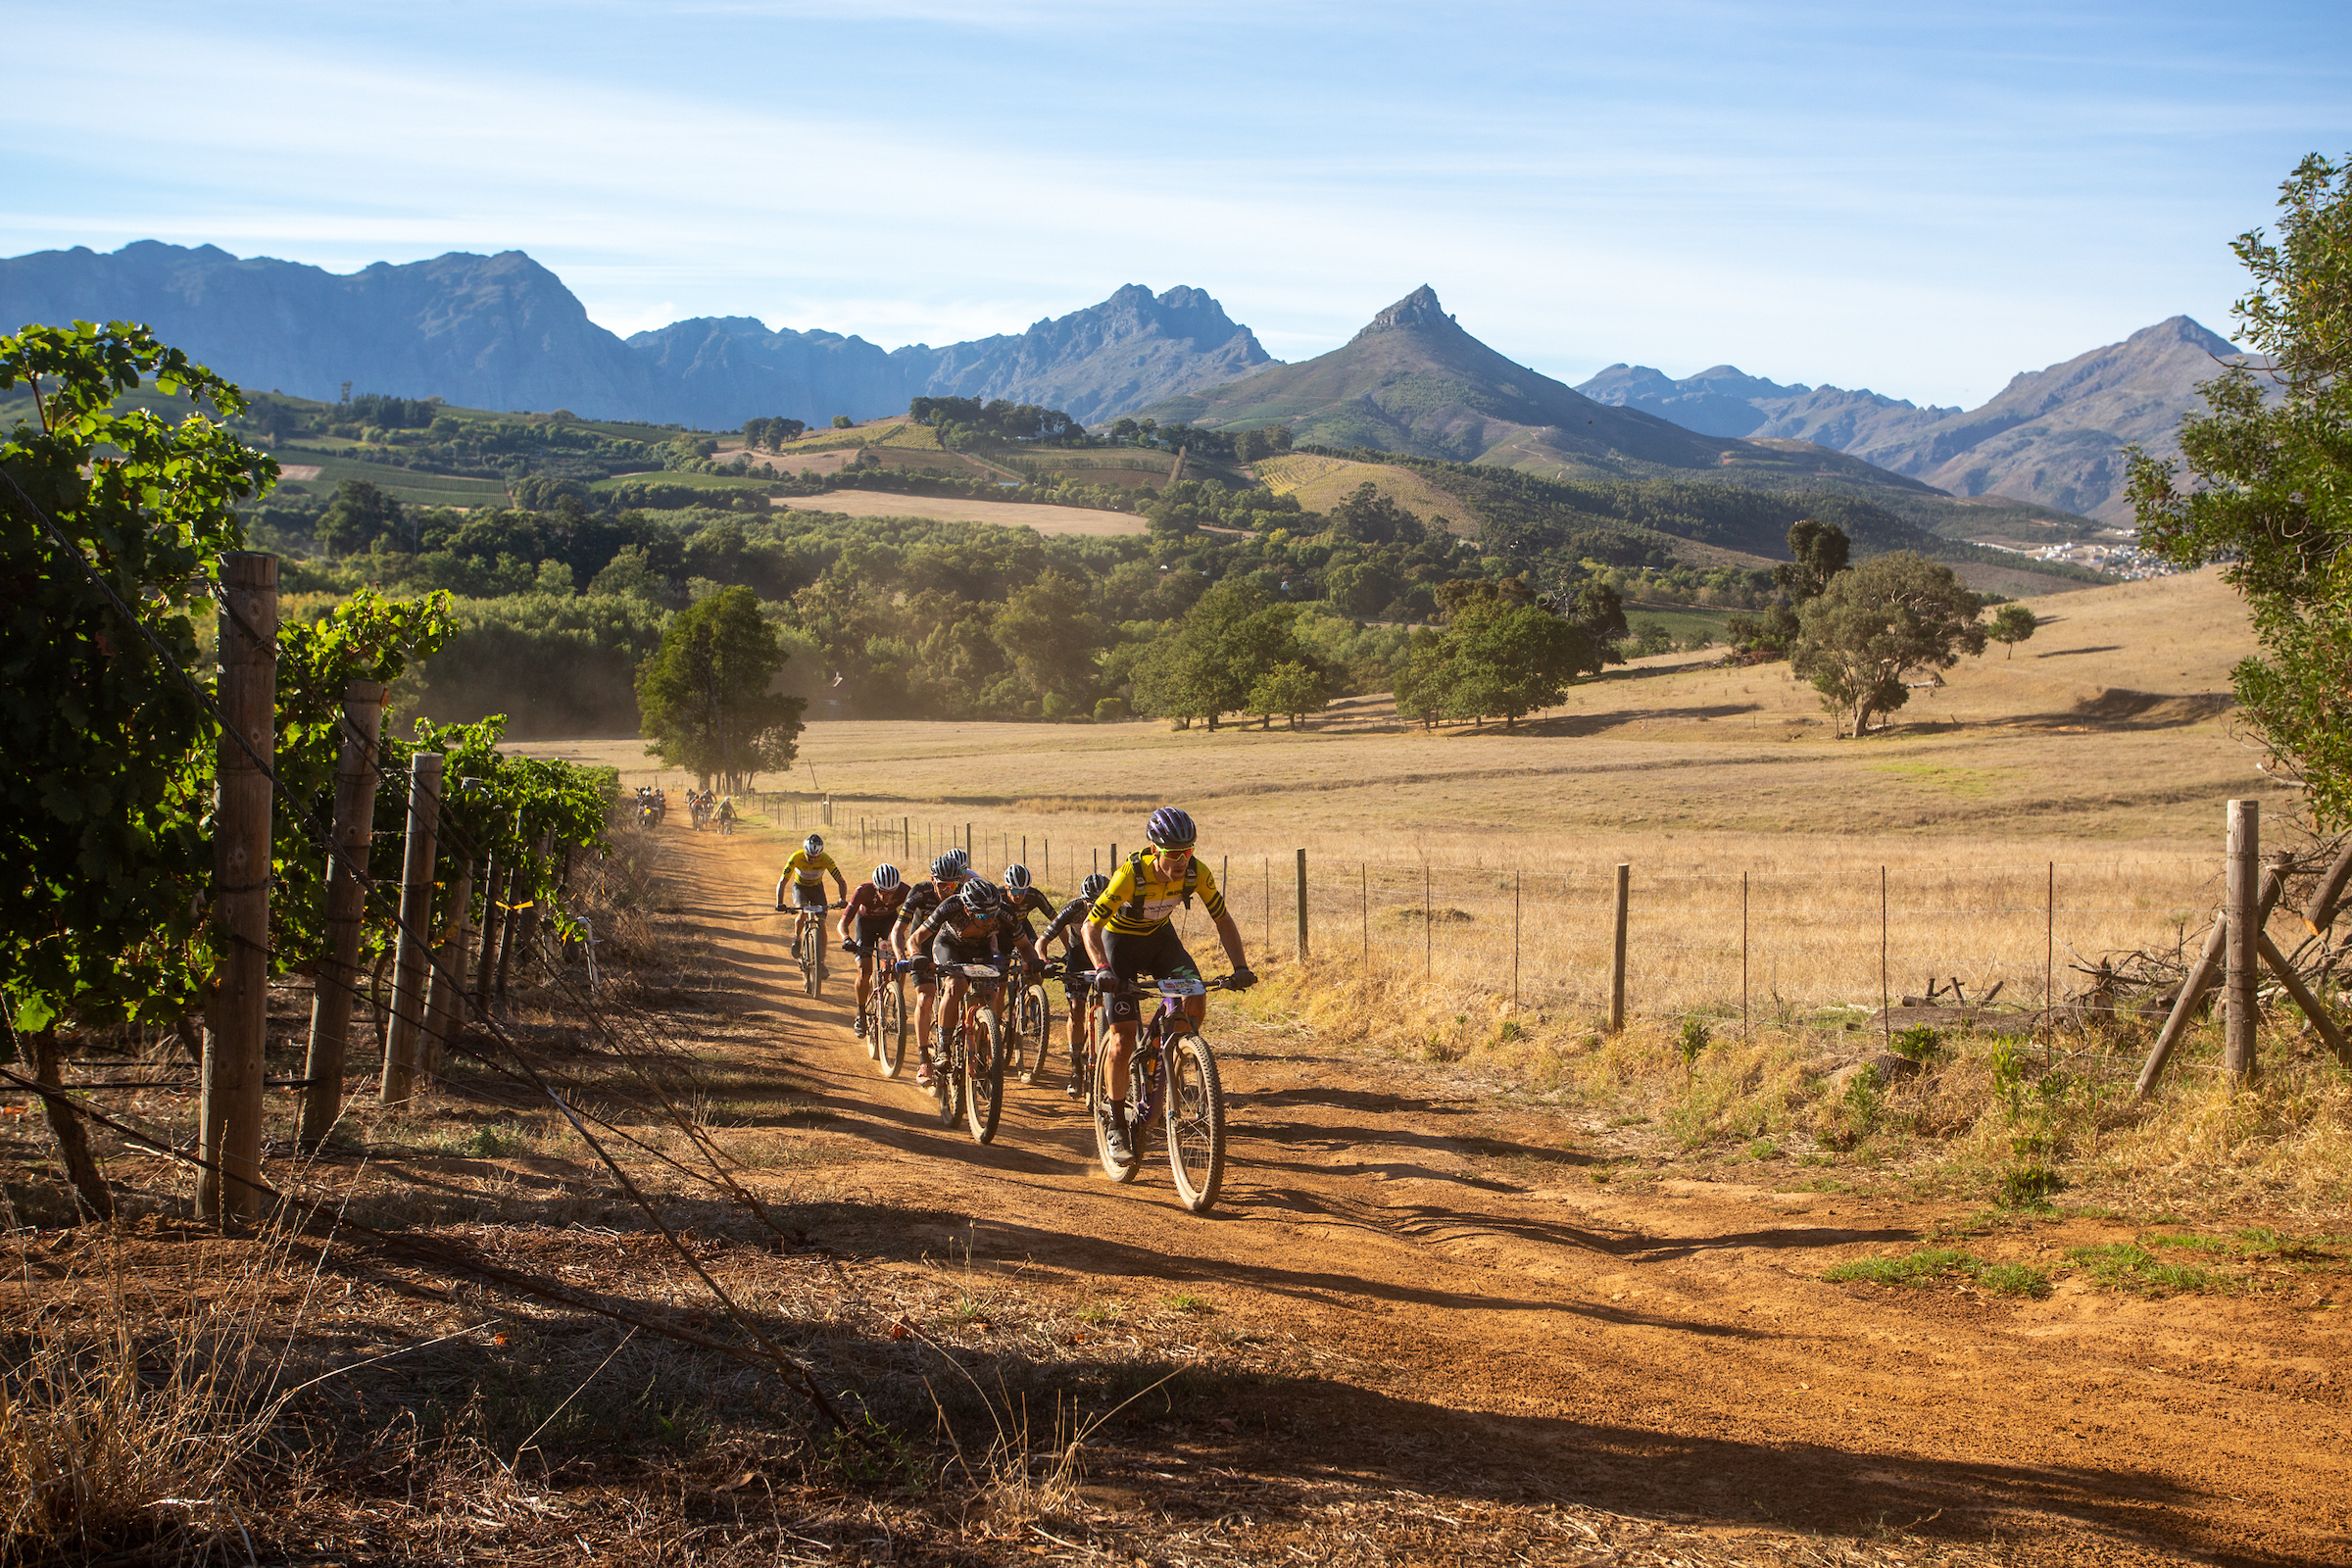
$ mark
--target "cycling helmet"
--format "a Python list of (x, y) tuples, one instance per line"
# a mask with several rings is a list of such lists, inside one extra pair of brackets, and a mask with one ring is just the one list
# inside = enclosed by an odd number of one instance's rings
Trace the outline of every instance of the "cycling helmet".
[(934, 858), (931, 867), (932, 879), (959, 878), (964, 875), (964, 867), (959, 864), (956, 857), (952, 854), (944, 854)]
[(873, 882), (877, 890), (886, 893), (896, 889), (901, 885), (902, 877), (898, 868), (894, 864), (885, 863), (875, 866), (872, 877)]
[(803, 848), (811, 855), (822, 853), (824, 849), (824, 842), (821, 835), (810, 833), (804, 842)]
[(1080, 895), (1090, 902), (1099, 898), (1109, 888), (1110, 877), (1098, 872), (1090, 875), (1081, 883)]
[(946, 858), (953, 862), (959, 874), (969, 874), (971, 862), (968, 853), (960, 849), (953, 848), (946, 854)]
[(1029, 889), (1033, 883), (1029, 869), (1023, 864), (1016, 862), (1005, 867), (1003, 878), (1006, 890), (1016, 892)]
[(968, 911), (975, 916), (984, 918), (998, 913), (1004, 906), (1004, 898), (1000, 889), (981, 878), (972, 877), (966, 883), (959, 896)]
[(1147, 827), (1147, 835), (1152, 844), (1162, 849), (1190, 849), (1197, 841), (1197, 829), (1192, 817), (1181, 808), (1168, 807), (1156, 809), (1150, 818)]

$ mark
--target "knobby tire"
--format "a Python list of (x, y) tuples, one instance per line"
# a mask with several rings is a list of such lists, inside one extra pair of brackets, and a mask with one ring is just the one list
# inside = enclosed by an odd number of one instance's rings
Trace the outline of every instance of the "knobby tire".
[(1167, 1042), (1164, 1118), (1171, 1171), (1178, 1196), (1190, 1212), (1202, 1213), (1215, 1202), (1221, 1187), (1225, 1158), (1225, 1111), (1220, 1078), (1213, 1054), (1201, 1036), (1188, 1032)]
[(984, 1005), (972, 1013), (965, 1054), (969, 1083), (966, 1103), (967, 1124), (975, 1141), (986, 1146), (996, 1135), (1002, 1107), (1004, 1071), (1004, 1026), (996, 1006)]
[(895, 1079), (902, 1070), (907, 1027), (904, 998), (904, 981), (895, 974), (876, 978), (871, 1020), (878, 1067), (882, 1077)]

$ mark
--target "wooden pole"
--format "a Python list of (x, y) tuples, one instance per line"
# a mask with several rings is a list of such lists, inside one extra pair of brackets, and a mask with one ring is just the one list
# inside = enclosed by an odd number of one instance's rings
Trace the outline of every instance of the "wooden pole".
[(1304, 963), (1309, 957), (1309, 929), (1306, 854), (1302, 847), (1296, 851), (1297, 956), (1299, 962)]
[(357, 988), (357, 960), (367, 895), (376, 783), (376, 756), (387, 687), (374, 681), (353, 680), (343, 694), (344, 719), (335, 789), (332, 845), (326, 874), (325, 914), (328, 953), (318, 976), (304, 1072), (306, 1083), (297, 1143), (307, 1152), (318, 1149), (340, 1116), (350, 1024)]
[(491, 858), (487, 862), (483, 884), (483, 906), (480, 925), (481, 939), (473, 990), (473, 1006), (476, 1017), (487, 1017), (496, 968), (497, 951), (503, 932), (503, 911), (500, 906), (505, 883), (511, 878), (512, 868)]
[[(2152, 1089), (2204, 997), (2221, 975), (2229, 934), (2229, 917), (2226, 910), (2217, 917), (2197, 960), (2191, 964), (2171, 1012), (2152, 1047), (2135, 1086), (2135, 1097), (2144, 1098)], [(2257, 911), (2257, 928), (2265, 924), (2283, 889), (2283, 869), (2275, 865), (2268, 868)]]
[(2348, 841), (2301, 911), (2304, 922), (2311, 934), (2318, 935), (2333, 921), (2347, 882), (2352, 882), (2352, 839)]
[(514, 907), (522, 885), (522, 868), (518, 866), (509, 870), (501, 889), (501, 925), (491, 997), (487, 1000), (503, 1005), (507, 994), (510, 966), (519, 928), (523, 925), (525, 911)]
[(2226, 872), (2226, 900), (2230, 918), (2226, 951), (2224, 1069), (2233, 1085), (2244, 1085), (2255, 1069), (2256, 990), (2259, 970), (2259, 939), (2263, 923), (2256, 913), (2258, 900), (2259, 804), (2251, 799), (2229, 802)]
[(1615, 886), (1612, 977), (1609, 1033), (1619, 1032), (1624, 1028), (1630, 894), (1630, 863), (1621, 863), (1616, 867)]
[(420, 1044), (418, 1069), (428, 1082), (439, 1075), (447, 1058), (447, 1045), (463, 1031), (466, 990), (464, 973), (467, 941), (471, 931), (472, 863), (469, 858), (460, 863), (457, 875), (449, 889), (448, 925), (433, 964), (425, 1010), (426, 1024)]
[(2307, 987), (2265, 932), (2259, 933), (2258, 944), (2261, 956), (2341, 1064), (2352, 1069), (2352, 1047), (2320, 1001)]
[(272, 795), (270, 776), (255, 760), (274, 757), (278, 562), (267, 553), (233, 552), (222, 556), (219, 697), (224, 727), (218, 754), (213, 917), (225, 949), (208, 1009), (208, 1038), (200, 1078), (199, 1155), (209, 1163), (199, 1171), (198, 1216), (214, 1221), (258, 1217), (264, 1095)]
[(405, 845), (399, 929), (396, 941), (391, 1019), (379, 1090), (379, 1102), (390, 1104), (406, 1102), (413, 1093), (418, 1041), (423, 1024), (426, 988), (426, 956), (432, 911), (443, 761), (441, 754), (417, 753), (413, 755)]

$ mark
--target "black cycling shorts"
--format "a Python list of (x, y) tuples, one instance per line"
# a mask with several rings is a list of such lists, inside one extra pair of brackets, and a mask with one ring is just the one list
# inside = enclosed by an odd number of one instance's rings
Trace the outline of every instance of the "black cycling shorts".
[(889, 935), (897, 920), (896, 912), (882, 915), (859, 914), (855, 924), (855, 940), (860, 947), (878, 950), (885, 946)]
[(935, 936), (930, 956), (935, 965), (959, 964), (969, 963), (1002, 966), (1002, 961), (992, 941), (975, 944), (957, 943), (943, 933)]
[[(1147, 934), (1124, 934), (1111, 929), (1104, 932), (1104, 948), (1108, 967), (1123, 981), (1132, 983), (1141, 973), (1159, 978), (1200, 978), (1199, 969), (1180, 939), (1172, 922)], [(1111, 997), (1109, 1010), (1112, 1022), (1139, 1021), (1142, 998), (1131, 993)]]
[(790, 903), (794, 908), (823, 910), (828, 906), (822, 882), (811, 884), (800, 882), (797, 878), (792, 882)]

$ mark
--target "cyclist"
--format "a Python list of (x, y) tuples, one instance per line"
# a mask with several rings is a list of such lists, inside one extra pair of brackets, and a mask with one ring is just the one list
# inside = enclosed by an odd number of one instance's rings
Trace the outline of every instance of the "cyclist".
[(1087, 1058), (1088, 976), (1092, 968), (1080, 929), (1094, 901), (1108, 887), (1110, 878), (1098, 872), (1084, 879), (1078, 896), (1067, 902), (1041, 933), (1037, 941), (1040, 954), (1056, 935), (1066, 942), (1060, 977), (1065, 990), (1073, 1073), (1064, 1095), (1075, 1100), (1086, 1092), (1077, 1069)]
[(844, 951), (857, 954), (860, 961), (856, 994), (856, 1032), (858, 1038), (866, 1038), (869, 1027), (868, 1009), (874, 981), (874, 965), (877, 950), (887, 947), (889, 935), (909, 890), (895, 864), (877, 864), (869, 881), (861, 883), (851, 895), (844, 907), (838, 932)]
[[(796, 952), (811, 918), (821, 923), (822, 912), (829, 906), (824, 896), (824, 877), (830, 873), (845, 905), (850, 892), (837, 861), (825, 851), (822, 835), (811, 833), (788, 859), (776, 887), (776, 911), (785, 911), (787, 883), (792, 889), (792, 906), (797, 912), (794, 942)], [(816, 958), (820, 975), (823, 971), (821, 945)]]
[[(1027, 918), (1008, 904), (1001, 890), (982, 879), (970, 877), (956, 897), (944, 900), (913, 931), (915, 946), (929, 945), (934, 966), (980, 963), (993, 964), (1001, 970), (1009, 955), (1017, 952), (1035, 962), (1034, 943)], [(948, 1041), (958, 1020), (961, 1001), (969, 981), (960, 974), (948, 974), (941, 988), (937, 1032), (938, 1057), (945, 1061)]]
[(715, 816), (719, 832), (731, 834), (737, 817), (731, 795), (719, 801), (716, 808)]
[[(1150, 816), (1145, 833), (1152, 850), (1134, 855), (1113, 871), (1110, 883), (1093, 904), (1083, 932), (1090, 955), (1099, 967), (1098, 983), (1112, 982), (1121, 988), (1111, 999), (1112, 1041), (1108, 1045), (1109, 1084), (1113, 1105), (1108, 1141), (1111, 1155), (1122, 1162), (1133, 1157), (1121, 1108), (1129, 1097), (1129, 1069), (1141, 1016), (1137, 997), (1125, 988), (1142, 972), (1163, 979), (1200, 977), (1172, 924), (1174, 914), (1198, 893), (1216, 929), (1232, 967), (1231, 987), (1245, 990), (1256, 980), (1247, 965), (1241, 935), (1208, 869), (1196, 858), (1197, 827), (1183, 809), (1164, 806)], [(1205, 1016), (1205, 995), (1186, 999), (1186, 1008), (1196, 1028)]]
[(891, 938), (898, 959), (908, 964), (917, 988), (916, 1039), (918, 1048), (917, 1088), (931, 1087), (931, 1031), (936, 996), (936, 978), (929, 966), (929, 957), (914, 951), (910, 939), (913, 926), (938, 908), (943, 901), (957, 894), (967, 874), (967, 862), (961, 850), (952, 850), (933, 859), (931, 880), (910, 890), (902, 905)]

